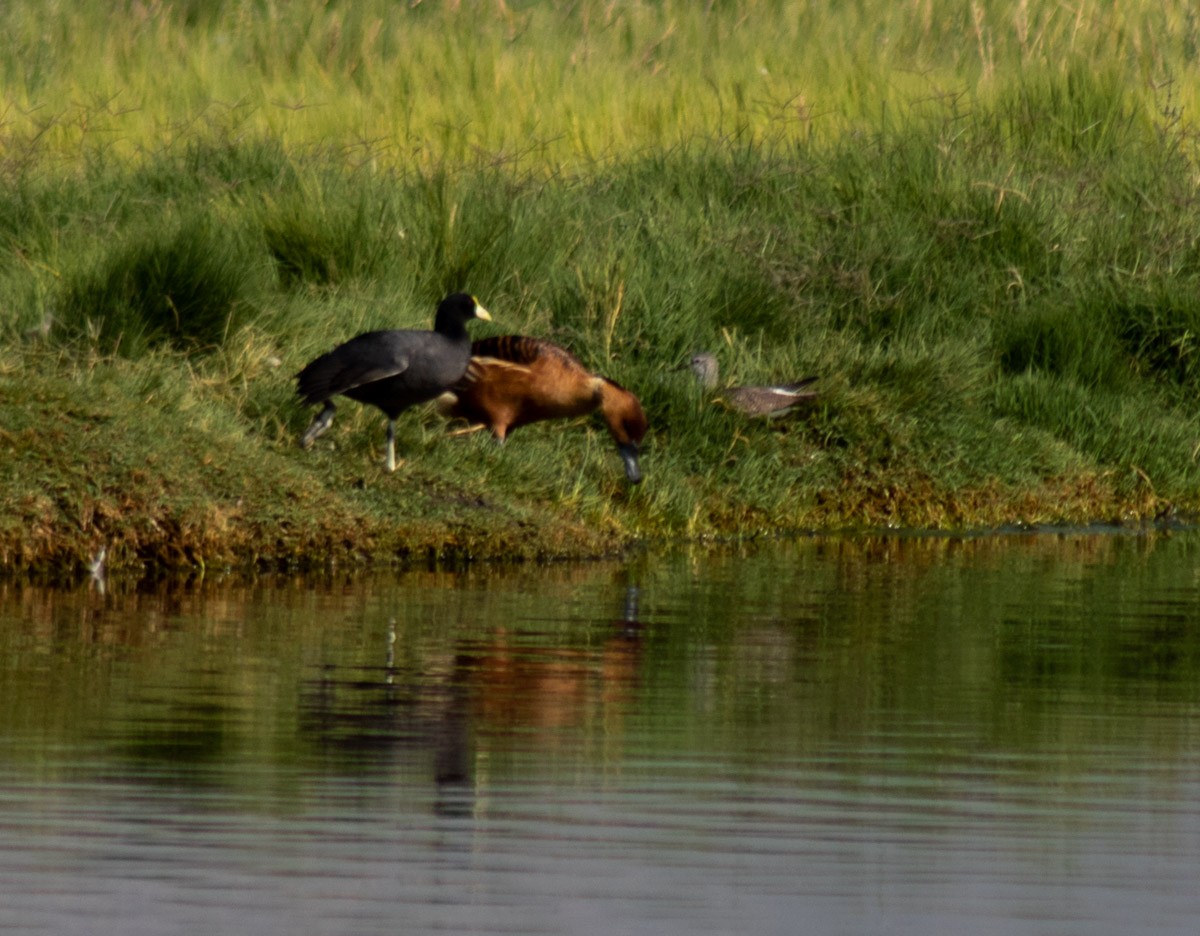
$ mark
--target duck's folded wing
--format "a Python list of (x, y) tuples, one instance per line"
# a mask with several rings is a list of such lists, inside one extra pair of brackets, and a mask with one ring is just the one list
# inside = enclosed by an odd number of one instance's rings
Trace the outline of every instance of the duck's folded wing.
[(468, 363), (467, 369), (462, 378), (455, 385), (455, 389), (466, 389), (481, 383), (491, 382), (510, 376), (530, 375), (531, 371), (528, 366), (497, 358), (489, 357), (477, 357), (473, 356)]
[(523, 335), (502, 335), (480, 339), (473, 342), (471, 351), (472, 357), (485, 358), (520, 365), (531, 365), (540, 357), (548, 344), (542, 340)]

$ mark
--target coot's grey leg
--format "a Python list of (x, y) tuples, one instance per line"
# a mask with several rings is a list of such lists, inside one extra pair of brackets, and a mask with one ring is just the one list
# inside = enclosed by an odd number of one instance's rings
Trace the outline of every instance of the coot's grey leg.
[(394, 420), (388, 419), (387, 436), (386, 471), (393, 472), (396, 466), (395, 451), (395, 425)]

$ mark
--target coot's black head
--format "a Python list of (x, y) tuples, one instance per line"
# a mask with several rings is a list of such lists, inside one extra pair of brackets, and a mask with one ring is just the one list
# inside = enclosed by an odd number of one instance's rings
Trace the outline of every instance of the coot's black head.
[(466, 323), (473, 319), (491, 321), (491, 315), (480, 305), (474, 296), (466, 293), (454, 293), (443, 299), (439, 305), (435, 319), (435, 330), (444, 334), (456, 335), (464, 331)]

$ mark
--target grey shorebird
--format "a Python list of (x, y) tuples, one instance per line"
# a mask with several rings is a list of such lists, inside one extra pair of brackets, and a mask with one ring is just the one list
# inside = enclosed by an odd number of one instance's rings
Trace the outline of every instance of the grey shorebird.
[(745, 386), (719, 387), (719, 366), (715, 356), (707, 352), (700, 352), (692, 356), (689, 363), (690, 368), (705, 389), (716, 391), (714, 399), (744, 414), (752, 416), (779, 416), (799, 403), (818, 397), (820, 392), (809, 388), (818, 378), (812, 375), (790, 383), (767, 386)]

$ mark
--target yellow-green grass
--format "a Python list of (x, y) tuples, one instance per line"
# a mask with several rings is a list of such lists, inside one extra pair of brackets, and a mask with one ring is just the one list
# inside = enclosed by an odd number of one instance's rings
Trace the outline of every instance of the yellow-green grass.
[[(17, 2), (0, 15), (17, 42), (0, 59), (8, 108), (0, 151), (0, 568), (74, 571), (105, 547), (111, 567), (598, 554), (641, 539), (759, 534), (820, 527), (959, 526), (1163, 518), (1200, 508), (1200, 198), (1193, 122), (1195, 26), (1184, 8), (1143, 5), (954, 4), (637, 4), (131, 4), (115, 18), (91, 6), (50, 13)], [(308, 453), (294, 446), (310, 415), (295, 399), (292, 376), (309, 359), (369, 327), (427, 327), (438, 297), (462, 287), (477, 293), (496, 320), (476, 333), (521, 332), (552, 337), (640, 395), (651, 421), (640, 488), (625, 485), (615, 450), (596, 422), (522, 428), (502, 449), (481, 436), (453, 440), (428, 410), (402, 417), (399, 445), (409, 464), (391, 477), (380, 470), (383, 416), (346, 401), (332, 430)], [(822, 398), (803, 412), (774, 423), (748, 422), (716, 407), (676, 366), (701, 347), (717, 352), (729, 379), (759, 382), (819, 373)]]
[(151, 154), (206, 133), (274, 138), (288, 150), (319, 144), (341, 153), (345, 159), (434, 164), (504, 158), (541, 170), (576, 166), (673, 145), (695, 137), (743, 134), (764, 138), (829, 136), (876, 125), (881, 116), (950, 95), (967, 111), (992, 105), (1028, 77), (1078, 66), (1109, 69), (1144, 103), (1166, 82), (1175, 81), (1175, 105), (1194, 111), (1200, 24), (1187, 3), (1007, 0), (816, 3), (779, 0), (724, 2), (561, 0), (396, 3), (391, 0), (281, 3), (274, 0), (155, 2), (46, 4), (12, 0), (0, 15), (6, 41), (0, 60), (4, 118), (0, 139), (9, 160), (31, 151), (71, 161), (100, 153)]

